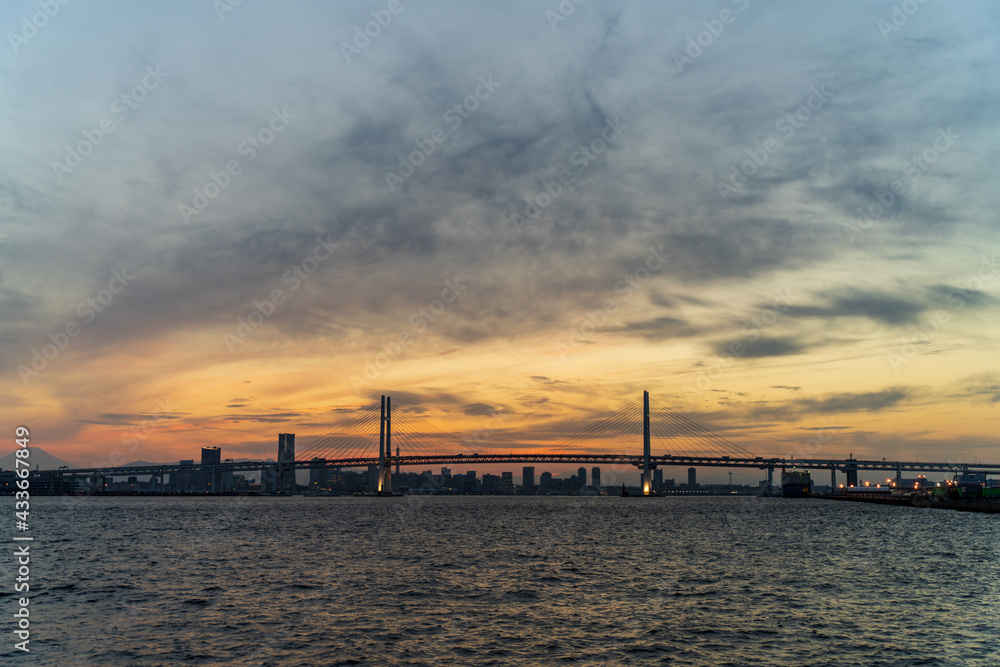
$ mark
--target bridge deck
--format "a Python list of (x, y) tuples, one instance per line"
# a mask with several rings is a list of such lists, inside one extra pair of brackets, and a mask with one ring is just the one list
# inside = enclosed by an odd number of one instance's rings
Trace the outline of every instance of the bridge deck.
[[(933, 472), (959, 473), (980, 472), (1000, 474), (1000, 464), (981, 464), (949, 462), (914, 462), (848, 459), (803, 459), (677, 456), (653, 456), (650, 460), (652, 468), (663, 466), (756, 468), (761, 469), (787, 468), (835, 470)], [(386, 462), (390, 465), (419, 466), (446, 464), (466, 464), (473, 465), (529, 463), (616, 465), (643, 467), (642, 455), (577, 454), (511, 454), (480, 454), (458, 455), (393, 456)], [(185, 472), (200, 472), (251, 471), (280, 465), (273, 461), (244, 461), (207, 465), (186, 465), (172, 464), (144, 466), (64, 469), (43, 472), (70, 477), (99, 476), (155, 475)], [(363, 468), (380, 465), (377, 457), (298, 461), (280, 464), (286, 469), (341, 468)]]

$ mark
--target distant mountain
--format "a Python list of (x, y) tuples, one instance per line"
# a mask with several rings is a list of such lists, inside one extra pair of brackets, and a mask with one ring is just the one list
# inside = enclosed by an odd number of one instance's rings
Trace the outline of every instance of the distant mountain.
[[(42, 470), (54, 470), (62, 466), (73, 468), (78, 467), (49, 454), (39, 447), (31, 445), (29, 461), (31, 470), (39, 469)], [(0, 458), (0, 469), (7, 470), (11, 470), (15, 468), (16, 451)]]

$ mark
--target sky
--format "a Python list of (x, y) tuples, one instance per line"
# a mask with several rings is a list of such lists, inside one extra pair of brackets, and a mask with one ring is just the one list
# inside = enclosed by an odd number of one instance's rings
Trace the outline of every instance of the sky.
[(200, 446), (221, 445), (224, 458), (274, 457), (278, 432), (296, 432), (300, 450), (385, 393), (396, 409), (429, 419), (484, 452), (539, 451), (650, 393), (654, 399), (757, 455), (999, 462), (1000, 344), (999, 188), (1000, 8), (993, 2), (644, 1), (598, 0), (471, 2), (388, 0), (349, 3), (180, 0), (172, 3), (16, 1), (0, 7), (0, 114), (0, 399), (3, 433), (27, 425), (35, 445), (75, 465), (197, 458)]

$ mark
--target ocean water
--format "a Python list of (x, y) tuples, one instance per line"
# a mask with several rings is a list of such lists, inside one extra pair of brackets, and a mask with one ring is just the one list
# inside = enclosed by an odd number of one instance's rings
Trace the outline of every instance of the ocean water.
[(628, 498), (624, 497), (458, 497), (384, 498), (33, 498), (31, 654), (12, 651), (12, 558), (5, 557), (0, 567), (5, 625), (4, 664), (21, 665), (713, 665), (1000, 665), (1000, 516), (826, 501), (723, 497)]

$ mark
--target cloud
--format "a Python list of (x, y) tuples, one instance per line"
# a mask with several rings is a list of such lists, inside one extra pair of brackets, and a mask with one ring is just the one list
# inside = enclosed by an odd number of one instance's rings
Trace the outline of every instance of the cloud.
[(502, 409), (483, 403), (466, 404), (462, 409), (464, 414), (474, 416), (492, 416), (502, 411)]
[(667, 316), (661, 316), (650, 320), (629, 322), (618, 328), (609, 328), (609, 331), (613, 330), (627, 334), (631, 334), (643, 339), (654, 341), (661, 341), (684, 337), (694, 336), (704, 331), (703, 327), (695, 326), (686, 320)]
[(969, 398), (993, 404), (1000, 403), (1000, 373), (987, 372), (968, 376), (957, 382), (958, 391), (949, 395), (949, 398)]
[(929, 305), (925, 302), (881, 292), (852, 289), (842, 293), (828, 296), (826, 305), (800, 306), (790, 306), (787, 311), (789, 316), (802, 318), (811, 317), (824, 318), (861, 317), (896, 326), (914, 323)]
[[(755, 358), (778, 357), (801, 354), (807, 349), (806, 344), (789, 337), (761, 337), (751, 342), (743, 343), (741, 358)], [(734, 341), (727, 340), (714, 343), (714, 351), (720, 355), (731, 355), (730, 347)]]

